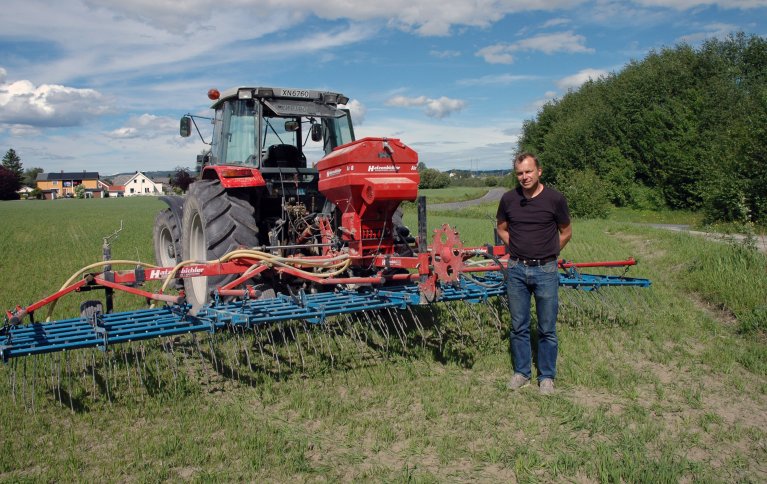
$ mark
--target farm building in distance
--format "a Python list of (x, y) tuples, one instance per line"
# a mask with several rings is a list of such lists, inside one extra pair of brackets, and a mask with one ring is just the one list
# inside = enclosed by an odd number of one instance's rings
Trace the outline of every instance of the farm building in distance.
[(44, 195), (47, 200), (75, 196), (75, 188), (81, 185), (84, 187), (86, 197), (97, 198), (101, 198), (103, 191), (102, 183), (100, 181), (98, 172), (61, 172), (57, 173), (39, 173), (36, 179), (36, 186)]

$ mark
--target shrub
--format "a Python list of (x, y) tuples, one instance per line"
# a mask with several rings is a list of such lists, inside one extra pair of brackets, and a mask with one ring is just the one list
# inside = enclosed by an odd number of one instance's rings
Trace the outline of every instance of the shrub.
[(749, 221), (750, 216), (750, 212), (745, 195), (738, 187), (742, 184), (732, 179), (727, 182), (713, 187), (706, 197), (703, 208), (704, 218), (704, 223), (712, 223), (720, 221), (727, 222), (735, 222), (744, 223)]
[(571, 216), (581, 218), (606, 218), (610, 212), (609, 194), (607, 183), (600, 179), (592, 169), (576, 170), (567, 172), (565, 176), (561, 176), (558, 181), (557, 187), (567, 199)]

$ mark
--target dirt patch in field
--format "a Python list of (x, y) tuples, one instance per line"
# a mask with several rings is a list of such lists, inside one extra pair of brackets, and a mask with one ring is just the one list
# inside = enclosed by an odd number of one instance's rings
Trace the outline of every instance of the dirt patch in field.
[(628, 243), (635, 251), (634, 257), (637, 259), (652, 260), (659, 259), (665, 256), (666, 251), (658, 249), (653, 240), (644, 236), (640, 235), (629, 234), (621, 232), (611, 232), (608, 234), (622, 241)]
[(704, 299), (700, 294), (694, 293), (690, 293), (688, 297), (696, 307), (704, 311), (709, 316), (716, 321), (728, 326), (733, 326), (737, 325), (737, 319), (733, 313), (727, 309), (718, 306)]

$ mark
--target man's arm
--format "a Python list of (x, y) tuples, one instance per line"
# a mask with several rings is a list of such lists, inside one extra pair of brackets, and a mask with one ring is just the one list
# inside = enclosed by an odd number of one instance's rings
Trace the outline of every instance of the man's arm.
[(508, 226), (508, 221), (503, 220), (497, 220), (497, 232), (499, 237), (507, 248), (509, 247), (509, 238), (510, 236)]
[(559, 236), (560, 246), (560, 252), (567, 244), (572, 236), (572, 227), (571, 222), (567, 224), (562, 224), (558, 225)]

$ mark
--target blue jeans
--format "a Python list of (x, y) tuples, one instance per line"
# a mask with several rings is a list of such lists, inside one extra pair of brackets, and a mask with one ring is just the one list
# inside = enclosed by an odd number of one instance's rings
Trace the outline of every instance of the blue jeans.
[(558, 311), (558, 298), (559, 278), (557, 260), (541, 266), (527, 266), (519, 262), (510, 261), (508, 271), (509, 276), (507, 290), (511, 320), (510, 340), (514, 371), (530, 379), (532, 354), (530, 333), (531, 319), (531, 294), (535, 297), (538, 324), (537, 331), (537, 360), (538, 380), (555, 378), (558, 347), (556, 331), (556, 322)]

